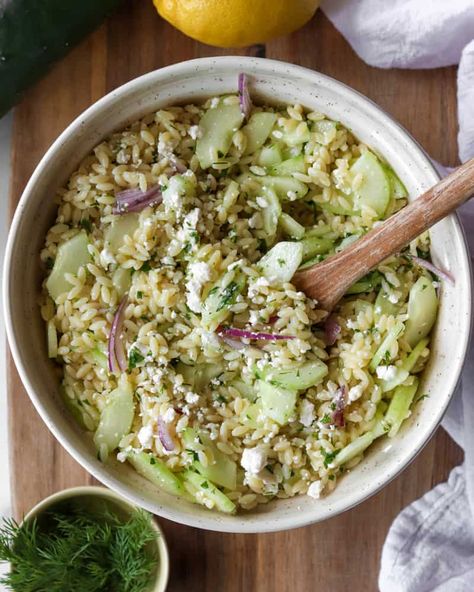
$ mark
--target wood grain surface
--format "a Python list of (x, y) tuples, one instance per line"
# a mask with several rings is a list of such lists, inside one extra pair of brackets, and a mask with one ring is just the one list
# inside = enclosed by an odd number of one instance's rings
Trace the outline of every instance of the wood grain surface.
[[(301, 30), (290, 36), (267, 44), (237, 51), (221, 50), (205, 46), (185, 37), (156, 16), (150, 1), (132, 0), (124, 4), (122, 10), (73, 51), (27, 94), (15, 111), (13, 140), (11, 202), (13, 210), (32, 171), (47, 148), (68, 123), (93, 102), (117, 86), (145, 72), (190, 58), (233, 53), (264, 56), (296, 63), (328, 74), (348, 84), (369, 97), (399, 120), (434, 158), (448, 165), (456, 165), (456, 126), (455, 70), (451, 68), (426, 71), (377, 70), (362, 63), (331, 24), (320, 14)], [(449, 470), (463, 458), (460, 450), (441, 429), (414, 462), (381, 492), (356, 508), (321, 524), (282, 533), (259, 535), (235, 535), (206, 532), (161, 520), (170, 548), (172, 572), (168, 591), (219, 592), (303, 592), (315, 590), (323, 592), (376, 592), (381, 548), (391, 522), (402, 508), (448, 476)], [(62, 448), (49, 433), (28, 399), (10, 359), (9, 368), (9, 414), (14, 512), (18, 518), (42, 497), (69, 486), (91, 483), (92, 479)]]

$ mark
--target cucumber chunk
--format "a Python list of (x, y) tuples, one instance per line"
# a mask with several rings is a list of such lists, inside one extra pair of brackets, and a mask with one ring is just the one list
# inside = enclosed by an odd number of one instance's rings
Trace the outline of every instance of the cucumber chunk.
[(402, 199), (408, 197), (408, 192), (406, 188), (402, 182), (393, 170), (389, 166), (385, 166), (385, 170), (389, 180), (391, 189), (391, 194), (394, 199)]
[(375, 434), (370, 431), (358, 437), (345, 447), (336, 455), (332, 464), (336, 467), (341, 466), (363, 453), (373, 442), (375, 439)]
[(160, 489), (170, 494), (182, 497), (187, 497), (185, 489), (179, 476), (171, 471), (164, 463), (151, 453), (141, 452), (132, 452), (128, 454), (127, 459), (134, 467), (138, 473), (154, 484)]
[(349, 288), (346, 293), (348, 295), (370, 292), (380, 285), (382, 281), (382, 276), (379, 272), (375, 270), (364, 277)]
[(281, 425), (285, 425), (294, 414), (297, 397), (297, 390), (290, 390), (276, 386), (262, 380), (257, 380), (256, 387), (261, 401), (262, 415), (271, 419)]
[(195, 501), (207, 507), (206, 500), (208, 501), (220, 511), (226, 513), (235, 513), (236, 507), (234, 503), (223, 493), (208, 479), (205, 478), (201, 475), (191, 470), (187, 470), (183, 474), (184, 483), (187, 489), (193, 496)]
[(263, 229), (269, 238), (273, 238), (276, 233), (278, 223), (282, 210), (280, 202), (274, 190), (268, 187), (263, 187), (262, 190), (263, 195), (268, 205), (262, 210), (263, 224)]
[(312, 131), (316, 133), (316, 141), (321, 144), (325, 146), (329, 145), (336, 137), (337, 129), (337, 122), (330, 120), (321, 120), (314, 123)]
[(373, 373), (376, 369), (385, 358), (391, 347), (398, 339), (403, 332), (405, 328), (404, 324), (400, 321), (396, 321), (394, 325), (387, 334), (375, 353), (369, 365), (370, 369)]
[(237, 297), (241, 292), (245, 285), (245, 275), (233, 270), (226, 273), (209, 291), (203, 305), (202, 318), (203, 325), (209, 330), (213, 330), (228, 316), (230, 307), (235, 303)]
[(282, 161), (281, 147), (277, 144), (272, 145), (267, 147), (263, 147), (257, 159), (257, 164), (261, 166), (267, 167), (275, 165)]
[(196, 187), (189, 177), (182, 175), (174, 175), (169, 179), (167, 187), (162, 192), (163, 202), (167, 210), (174, 210), (184, 197), (192, 197), (195, 195)]
[(264, 276), (270, 281), (274, 283), (285, 283), (290, 281), (301, 263), (303, 255), (303, 244), (295, 242), (279, 242), (268, 251), (260, 260), (259, 265)]
[(294, 172), (305, 173), (307, 167), (305, 163), (303, 154), (286, 160), (282, 162), (273, 166), (269, 170), (269, 174), (277, 176), (291, 176)]
[(236, 389), (239, 392), (241, 396), (253, 402), (256, 400), (256, 393), (254, 388), (252, 385), (248, 384), (242, 380), (238, 379), (234, 379), (229, 385)]
[(274, 190), (281, 200), (288, 201), (291, 195), (295, 195), (295, 199), (301, 199), (306, 195), (309, 189), (307, 185), (298, 180), (288, 176), (264, 176), (256, 178), (265, 186), (267, 186)]
[(377, 317), (384, 315), (390, 316), (398, 314), (399, 307), (397, 304), (390, 302), (389, 298), (386, 292), (382, 288), (379, 292), (375, 301), (375, 306), (374, 311)]
[(390, 183), (384, 168), (378, 158), (372, 153), (368, 151), (359, 157), (350, 169), (353, 175), (362, 174), (363, 178), (361, 185), (355, 192), (356, 198), (356, 204), (359, 210), (362, 205), (368, 206), (373, 209), (379, 217), (383, 217), (390, 200), (391, 190)]
[(124, 237), (127, 236), (133, 237), (133, 235), (139, 226), (139, 215), (133, 212), (124, 215), (116, 216), (110, 225), (109, 225), (104, 234), (104, 245), (112, 254), (116, 255), (121, 247), (124, 245)]
[(197, 141), (196, 146), (196, 153), (202, 169), (206, 169), (226, 156), (231, 145), (233, 135), (241, 126), (244, 119), (238, 104), (227, 105), (220, 101), (217, 107), (208, 109), (201, 119), (199, 124), (200, 136)]
[(394, 437), (398, 432), (403, 422), (409, 415), (410, 408), (418, 387), (419, 382), (416, 377), (413, 384), (409, 386), (398, 386), (394, 393), (385, 416), (384, 421), (389, 428), (388, 437)]
[[(60, 391), (64, 402), (69, 411), (82, 428), (90, 432), (95, 431), (98, 424), (98, 420), (88, 408), (87, 402), (81, 401), (70, 387), (61, 386)], [(69, 390), (72, 394), (72, 398), (68, 393)]]
[(333, 241), (329, 239), (322, 237), (313, 236), (309, 236), (302, 239), (301, 243), (303, 247), (303, 256), (302, 260), (305, 262), (312, 258), (316, 255), (327, 254), (333, 249), (334, 245)]
[(435, 322), (438, 308), (438, 300), (432, 279), (422, 275), (414, 284), (410, 290), (407, 309), (408, 317), (406, 324), (405, 338), (411, 347), (414, 347), (418, 342), (429, 334)]
[(298, 146), (309, 141), (311, 137), (310, 131), (306, 122), (300, 122), (296, 120), (287, 121), (286, 129), (279, 129), (282, 133), (281, 141), (291, 147)]
[(276, 370), (268, 366), (258, 372), (258, 377), (274, 385), (291, 390), (304, 390), (316, 385), (320, 384), (323, 379), (328, 373), (328, 368), (326, 364), (318, 359), (303, 364), (292, 370)]
[(202, 476), (216, 484), (230, 490), (235, 490), (236, 486), (237, 472), (237, 465), (229, 456), (219, 450), (206, 433), (202, 431), (198, 433), (195, 429), (190, 428), (186, 428), (182, 435), (183, 441), (187, 450), (196, 451), (209, 451), (211, 459), (208, 466), (204, 466), (199, 460), (193, 460), (192, 464), (195, 468)]
[(191, 366), (179, 361), (176, 367), (176, 372), (182, 375), (185, 383), (193, 387), (199, 394), (205, 387), (209, 385), (210, 381), (220, 375), (225, 370), (220, 364), (212, 363), (202, 363)]
[(112, 283), (117, 292), (119, 298), (122, 298), (128, 290), (130, 286), (132, 278), (131, 270), (125, 268), (119, 267), (113, 272), (112, 279)]
[(244, 155), (248, 155), (253, 154), (262, 147), (270, 134), (277, 118), (276, 114), (268, 112), (257, 112), (251, 116), (247, 124), (242, 129), (242, 131), (246, 137), (247, 143)]
[(56, 258), (51, 273), (46, 282), (46, 287), (52, 299), (56, 301), (60, 295), (72, 289), (72, 285), (65, 279), (65, 274), (69, 273), (76, 276), (80, 268), (90, 262), (91, 258), (88, 249), (88, 239), (85, 232), (81, 232), (76, 235), (58, 247)]
[(286, 234), (290, 237), (298, 240), (303, 238), (305, 234), (305, 227), (297, 222), (296, 220), (289, 215), (283, 212), (280, 217), (279, 223), (282, 230)]
[(110, 452), (117, 448), (122, 438), (129, 433), (132, 423), (134, 415), (134, 408), (133, 391), (131, 386), (126, 377), (122, 376), (116, 389), (110, 393), (107, 403), (101, 412), (100, 421), (94, 437), (94, 441), (99, 452), (100, 457), (103, 462), (106, 460)]

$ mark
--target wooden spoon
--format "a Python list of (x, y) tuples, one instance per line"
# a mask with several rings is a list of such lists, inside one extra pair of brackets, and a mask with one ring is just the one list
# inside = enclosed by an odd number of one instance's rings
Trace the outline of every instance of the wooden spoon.
[(385, 259), (399, 251), (418, 236), (470, 198), (474, 193), (474, 159), (471, 159), (422, 195), (339, 253), (322, 262), (297, 272), (291, 282), (308, 296), (317, 300), (321, 308), (330, 312), (351, 285), (360, 279)]

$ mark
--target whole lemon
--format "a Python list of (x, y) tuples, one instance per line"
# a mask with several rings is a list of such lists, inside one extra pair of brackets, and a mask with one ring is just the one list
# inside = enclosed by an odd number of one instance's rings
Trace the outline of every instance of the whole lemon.
[(264, 42), (272, 38), (288, 34), (305, 24), (312, 16), (318, 7), (321, 0), (152, 0), (160, 15), (183, 33), (206, 44), (222, 47), (239, 47)]

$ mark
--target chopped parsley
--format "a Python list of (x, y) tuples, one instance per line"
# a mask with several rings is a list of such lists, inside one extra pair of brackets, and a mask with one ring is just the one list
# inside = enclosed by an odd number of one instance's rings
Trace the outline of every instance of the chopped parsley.
[(321, 418), (321, 423), (326, 424), (330, 424), (332, 420), (331, 419), (330, 415), (326, 413), (322, 419)]
[(143, 292), (141, 291), (137, 291), (136, 296), (139, 300), (140, 299), (143, 297)]
[(92, 225), (90, 220), (88, 219), (81, 219), (80, 224), (81, 227), (88, 232), (92, 232)]
[(323, 459), (323, 463), (325, 468), (329, 468), (329, 466), (334, 460), (340, 450), (338, 449), (335, 450), (331, 452), (328, 452), (322, 447), (321, 446), (320, 451), (324, 458)]
[(137, 365), (145, 360), (145, 356), (135, 347), (132, 347), (129, 353), (128, 360), (128, 369), (130, 370), (135, 369)]
[(281, 267), (285, 266), (286, 262), (284, 259), (278, 259), (278, 261), (277, 259), (278, 263)]
[(145, 272), (149, 272), (152, 268), (151, 267), (151, 261), (149, 260), (147, 261), (145, 261), (140, 268), (139, 271)]
[(207, 481), (203, 481), (201, 484), (201, 487), (204, 489), (208, 489), (209, 487), (209, 485)]
[(186, 449), (186, 452), (192, 457), (193, 461), (198, 461), (199, 459), (198, 453), (195, 451), (190, 449)]
[(237, 295), (240, 291), (240, 287), (234, 280), (228, 284), (228, 286), (222, 290), (220, 302), (216, 310), (218, 312), (228, 306), (234, 302)]
[(151, 465), (155, 465), (156, 464), (156, 460), (152, 455), (149, 460)]

